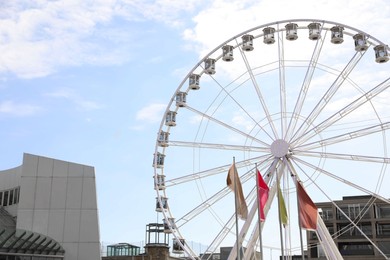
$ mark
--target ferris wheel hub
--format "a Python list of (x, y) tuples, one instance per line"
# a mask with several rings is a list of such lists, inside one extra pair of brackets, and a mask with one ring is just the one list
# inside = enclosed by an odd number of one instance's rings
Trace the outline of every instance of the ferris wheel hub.
[(281, 158), (287, 155), (289, 151), (289, 145), (285, 140), (281, 139), (276, 139), (271, 145), (271, 153), (276, 157)]

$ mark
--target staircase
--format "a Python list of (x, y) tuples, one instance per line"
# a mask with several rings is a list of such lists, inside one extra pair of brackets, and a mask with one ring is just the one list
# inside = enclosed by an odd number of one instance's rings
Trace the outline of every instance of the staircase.
[(7, 210), (3, 207), (1, 205), (0, 210), (0, 230), (3, 229), (16, 229), (16, 222), (13, 216), (11, 216)]

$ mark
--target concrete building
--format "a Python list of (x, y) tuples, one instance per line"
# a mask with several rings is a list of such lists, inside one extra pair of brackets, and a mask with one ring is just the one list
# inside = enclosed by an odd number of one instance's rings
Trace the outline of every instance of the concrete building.
[(22, 165), (16, 168), (0, 171), (0, 260), (32, 260), (36, 259), (45, 260), (63, 259), (68, 260), (100, 260), (100, 244), (96, 190), (94, 167), (28, 154), (24, 154)]
[[(344, 259), (360, 259), (371, 260), (384, 258), (366, 238), (362, 234), (359, 229), (363, 231), (383, 253), (390, 257), (390, 205), (387, 203), (369, 196), (354, 196), (350, 197), (344, 197), (339, 201), (334, 201), (337, 207), (332, 202), (320, 203), (316, 203), (323, 220), (333, 237), (338, 248)], [(315, 232), (307, 231), (308, 245), (308, 249), (309, 259), (326, 259), (323, 252), (318, 244), (318, 239)], [(341, 212), (344, 212), (348, 217), (354, 221), (358, 228), (351, 224), (347, 217)]]

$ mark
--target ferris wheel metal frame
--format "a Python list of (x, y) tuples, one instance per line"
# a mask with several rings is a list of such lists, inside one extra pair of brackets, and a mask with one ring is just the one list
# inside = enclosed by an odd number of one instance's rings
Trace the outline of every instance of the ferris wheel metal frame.
[[(232, 192), (225, 186), (210, 195), (203, 195), (209, 186), (203, 187), (201, 202), (195, 205), (183, 215), (177, 216), (168, 203), (170, 188), (195, 181), (198, 188), (203, 185), (202, 180), (227, 173), (230, 163), (220, 164), (232, 158), (215, 159), (215, 164), (208, 162), (209, 157), (203, 158), (201, 154), (203, 150), (211, 151), (215, 154), (222, 154), (226, 151), (240, 152), (244, 155), (236, 164), (237, 168), (247, 169), (240, 178), (243, 183), (253, 180), (258, 164), (264, 175), (264, 179), (269, 185), (289, 175), (299, 180), (298, 170), (304, 173), (308, 185), (317, 186), (316, 181), (322, 174), (366, 194), (390, 203), (387, 199), (378, 192), (352, 182), (325, 168), (328, 160), (339, 160), (347, 162), (380, 164), (381, 168), (378, 179), (378, 184), (384, 177), (390, 158), (387, 154), (386, 134), (390, 126), (375, 99), (386, 94), (386, 90), (390, 87), (389, 73), (383, 72), (378, 73), (378, 80), (384, 78), (368, 89), (361, 86), (352, 75), (358, 66), (364, 72), (362, 61), (369, 49), (373, 46), (374, 54), (370, 66), (380, 66), (388, 61), (390, 49), (387, 45), (370, 34), (350, 26), (330, 21), (315, 19), (294, 19), (273, 22), (251, 28), (228, 39), (204, 56), (188, 73), (181, 82), (168, 103), (157, 134), (153, 160), (154, 176), (154, 188), (156, 192), (156, 211), (162, 215), (166, 232), (174, 235), (173, 252), (184, 253), (193, 260), (200, 257), (186, 242), (188, 234), (182, 234), (181, 227), (188, 224), (199, 215), (208, 212), (218, 218), (213, 206)], [(374, 135), (382, 136), (380, 156), (376, 155), (331, 151), (331, 147)], [(249, 207), (248, 219), (252, 219), (241, 224), (240, 239), (248, 241), (247, 245), (253, 246), (259, 238), (256, 234), (255, 216), (257, 207), (255, 200), (256, 195), (254, 189), (246, 194)], [(355, 46), (348, 46), (352, 49), (352, 57), (341, 65), (333, 66), (322, 63), (324, 51), (326, 45), (343, 46), (347, 38)], [(311, 49), (300, 50), (297, 55), (307, 50), (306, 59), (286, 59), (287, 45), (299, 38), (304, 30), (311, 43)], [(265, 46), (275, 45), (276, 59), (271, 58), (269, 63), (256, 66), (248, 55), (261, 44)], [(212, 255), (230, 233), (235, 233), (231, 228), (234, 224), (233, 215), (221, 224), (221, 230), (210, 243), (204, 254)], [(229, 107), (228, 100), (253, 123), (250, 129), (234, 126), (224, 115), (224, 108)], [(182, 124), (183, 118), (175, 119), (182, 110), (198, 120), (199, 127), (194, 129), (194, 137), (186, 137), (184, 132), (174, 131)], [(257, 112), (251, 113), (237, 93), (248, 85), (251, 85), (253, 94), (259, 105)], [(219, 62), (231, 64), (237, 60), (241, 61), (242, 72), (227, 80), (230, 68), (225, 68), (222, 79), (217, 78), (216, 73)], [(202, 96), (197, 103), (187, 100), (194, 92), (211, 91), (200, 84), (201, 79), (219, 89), (204, 107), (207, 95)], [(348, 117), (354, 113), (358, 118), (362, 108), (367, 106), (371, 120), (376, 122), (348, 128), (348, 123), (361, 122), (352, 120)], [(233, 133), (243, 138), (236, 142), (221, 142), (216, 133), (210, 131), (212, 123), (227, 132)], [(332, 75), (332, 83), (317, 96), (308, 96), (316, 87), (315, 77)], [(339, 103), (333, 101), (342, 87), (355, 89), (356, 98), (345, 101), (341, 98), (342, 104), (334, 109)], [(266, 76), (275, 79), (279, 95), (268, 95), (259, 82), (260, 78), (268, 83)], [(184, 158), (169, 157), (169, 151), (172, 147), (183, 149), (192, 150), (193, 159)], [(287, 70), (302, 69), (302, 76), (293, 87), (286, 78), (295, 79)], [(187, 161), (193, 164), (185, 173), (181, 173), (180, 163), (185, 165)], [(266, 97), (271, 99), (277, 96), (277, 105), (270, 104)], [(347, 125), (347, 129), (342, 129), (336, 124), (341, 121)], [(305, 106), (311, 99), (315, 100), (306, 111)], [(168, 158), (174, 166), (167, 170)], [(265, 209), (266, 213), (271, 208), (272, 199)], [(234, 259), (238, 253), (233, 251), (229, 259)], [(293, 192), (291, 187), (285, 187), (286, 193)], [(232, 51), (239, 52), (239, 58), (235, 58)], [(305, 167), (314, 171), (306, 175)], [(337, 134), (326, 134), (329, 129)], [(176, 172), (176, 176), (170, 177), (170, 172)], [(180, 138), (176, 139), (172, 138), (176, 133)], [(275, 197), (275, 190), (269, 196)], [(294, 101), (290, 103), (290, 93)], [(244, 238), (249, 233), (252, 237)], [(310, 158), (306, 161), (300, 157)], [(248, 249), (248, 254), (254, 252)], [(211, 132), (207, 138), (207, 131)]]

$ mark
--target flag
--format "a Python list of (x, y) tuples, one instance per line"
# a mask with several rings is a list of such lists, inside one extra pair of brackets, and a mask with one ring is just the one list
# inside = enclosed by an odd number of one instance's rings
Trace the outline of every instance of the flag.
[[(248, 211), (244, 195), (243, 194), (242, 186), (234, 163), (233, 163), (228, 172), (227, 179), (227, 185), (235, 194), (235, 200), (237, 207), (237, 212), (236, 212), (241, 219), (245, 220), (247, 217)], [(237, 183), (235, 184), (236, 179)]]
[(297, 193), (298, 199), (300, 224), (302, 228), (312, 230), (316, 230), (317, 228), (317, 208), (316, 206), (310, 198), (299, 181), (296, 182), (297, 189)]
[(260, 221), (265, 221), (265, 217), (264, 210), (265, 205), (268, 199), (269, 193), (269, 188), (262, 177), (259, 171), (257, 170), (257, 182), (259, 200), (260, 214)]
[(279, 207), (279, 211), (281, 223), (285, 226), (288, 224), (288, 217), (286, 207), (282, 193), (278, 182), (278, 188), (277, 186), (278, 192), (278, 197)]

